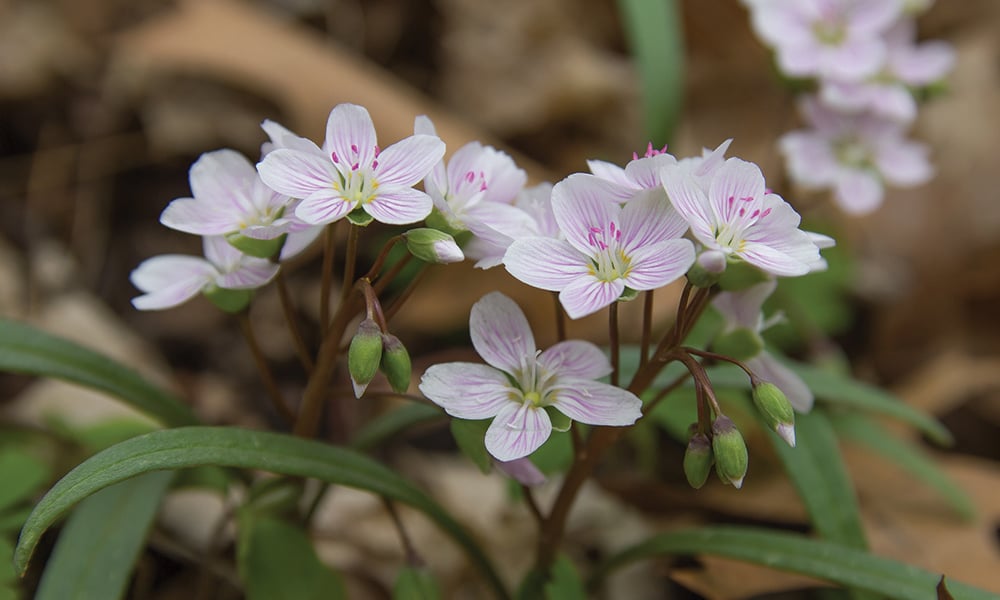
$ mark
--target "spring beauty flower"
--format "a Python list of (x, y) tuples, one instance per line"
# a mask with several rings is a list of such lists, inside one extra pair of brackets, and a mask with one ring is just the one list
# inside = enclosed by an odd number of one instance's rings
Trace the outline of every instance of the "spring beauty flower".
[(427, 135), (410, 136), (384, 149), (378, 147), (375, 129), (368, 111), (363, 107), (351, 104), (340, 104), (330, 112), (322, 156), (304, 148), (283, 147), (270, 151), (257, 166), (260, 176), (268, 186), (284, 194), (301, 199), (294, 213), (306, 223), (318, 225), (334, 222), (359, 208), (376, 220), (389, 224), (410, 224), (424, 219), (431, 212), (432, 200), (423, 192), (413, 189), (413, 185), (422, 180), (445, 153), (445, 145), (439, 138)]
[(724, 254), (729, 260), (740, 259), (770, 274), (781, 276), (797, 276), (806, 274), (819, 259), (817, 246), (806, 233), (798, 229), (801, 217), (781, 197), (766, 190), (764, 178), (757, 165), (737, 158), (730, 158), (715, 170), (707, 181), (700, 182), (689, 172), (677, 165), (664, 168), (663, 185), (674, 207), (690, 223), (692, 235), (710, 252)]
[(549, 412), (553, 409), (573, 420), (592, 425), (624, 426), (633, 424), (641, 415), (641, 400), (629, 391), (594, 380), (611, 372), (610, 363), (597, 346), (588, 342), (573, 340), (561, 342), (542, 352), (536, 349), (533, 333), (522, 310), (509, 298), (497, 291), (485, 296), (473, 306), (470, 317), (470, 330), (473, 346), (487, 364), (457, 362), (430, 366), (423, 375), (419, 388), (424, 395), (454, 417), (475, 420), (493, 418), (485, 437), (486, 450), (499, 461), (511, 461), (530, 455), (548, 439), (554, 427)]
[(285, 213), (291, 199), (287, 196), (274, 191), (262, 182), (253, 164), (240, 153), (227, 148), (203, 154), (193, 165), (188, 174), (193, 197), (174, 199), (163, 212), (159, 220), (166, 226), (187, 233), (205, 236), (236, 234), (256, 240), (272, 240), (291, 231), (292, 222)]
[(553, 184), (546, 182), (531, 187), (523, 188), (518, 194), (512, 205), (493, 203), (481, 210), (482, 221), (475, 224), (472, 239), (468, 241), (465, 250), (468, 257), (476, 260), (475, 267), (483, 269), (488, 269), (502, 264), (506, 252), (515, 239), (540, 236), (561, 239), (562, 235), (555, 220), (551, 202)]
[(688, 226), (662, 195), (642, 194), (621, 207), (616, 201), (616, 185), (588, 174), (575, 174), (555, 185), (552, 194), (552, 206), (555, 219), (565, 239), (532, 237), (514, 240), (504, 258), (505, 267), (514, 277), (534, 287), (559, 292), (560, 302), (570, 317), (576, 319), (593, 313), (617, 300), (628, 289), (642, 291), (661, 287), (681, 277), (694, 261), (694, 248), (690, 241), (681, 238)]
[(811, 189), (833, 189), (835, 201), (847, 212), (860, 215), (870, 213), (881, 205), (884, 195), (884, 184), (905, 187), (917, 186), (929, 180), (933, 175), (926, 146), (906, 139), (903, 127), (898, 123), (869, 114), (847, 115), (829, 109), (813, 98), (807, 98), (800, 105), (801, 110), (811, 128), (789, 132), (779, 140), (779, 146), (785, 158), (789, 174), (796, 183)]
[(130, 275), (131, 282), (144, 294), (133, 299), (132, 303), (138, 310), (157, 310), (171, 308), (183, 303), (202, 292), (210, 293), (217, 288), (225, 290), (248, 290), (261, 287), (269, 282), (277, 273), (279, 266), (267, 260), (246, 255), (233, 248), (222, 236), (210, 236), (203, 239), (205, 258), (182, 255), (163, 255), (150, 258), (139, 265)]

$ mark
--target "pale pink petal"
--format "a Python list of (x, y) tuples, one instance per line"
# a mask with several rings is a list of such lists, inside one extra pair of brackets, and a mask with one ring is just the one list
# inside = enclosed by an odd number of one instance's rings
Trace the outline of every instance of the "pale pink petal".
[(561, 412), (575, 421), (592, 425), (620, 426), (631, 425), (642, 416), (641, 408), (642, 402), (635, 394), (615, 386), (591, 380), (568, 377), (560, 380), (556, 394), (556, 399), (551, 405)]
[(779, 146), (786, 159), (789, 174), (793, 180), (802, 185), (810, 187), (826, 187), (832, 185), (838, 175), (838, 163), (830, 142), (821, 136), (810, 132), (798, 131), (787, 133), (779, 139)]
[(366, 108), (357, 105), (344, 103), (334, 107), (328, 118), (324, 148), (330, 154), (330, 158), (337, 156), (333, 160), (345, 170), (353, 169), (356, 165), (362, 168), (368, 168), (374, 159), (377, 142), (375, 127)]
[(378, 221), (384, 223), (398, 225), (415, 223), (427, 217), (433, 208), (433, 203), (429, 196), (423, 192), (409, 187), (394, 187), (390, 188), (380, 188), (378, 196), (361, 207)]
[(415, 135), (401, 140), (382, 151), (377, 160), (378, 165), (374, 170), (375, 177), (380, 185), (405, 186), (412, 186), (428, 175), (433, 167), (440, 162), (444, 155), (446, 145), (437, 137), (425, 135)]
[(610, 282), (601, 281), (590, 275), (578, 278), (563, 289), (559, 295), (560, 301), (568, 316), (573, 319), (577, 319), (592, 314), (616, 301), (621, 295), (625, 287), (623, 280), (619, 279)]
[(716, 222), (714, 216), (711, 211), (707, 197), (692, 175), (681, 166), (665, 167), (662, 180), (664, 188), (672, 205), (691, 227), (692, 234), (703, 243), (714, 246), (715, 242), (713, 228)]
[(928, 148), (922, 144), (900, 140), (887, 140), (876, 147), (874, 160), (883, 178), (890, 184), (904, 187), (920, 185), (927, 182), (933, 177), (934, 171), (928, 159)]
[(777, 282), (774, 278), (737, 292), (722, 292), (712, 301), (712, 305), (720, 312), (726, 323), (726, 329), (746, 328), (752, 331), (760, 331), (762, 324), (762, 317), (761, 312), (763, 304), (776, 288)]
[(747, 366), (761, 379), (772, 383), (783, 392), (795, 410), (801, 413), (809, 413), (814, 403), (814, 395), (802, 379), (790, 369), (784, 365), (766, 351), (746, 362)]
[(493, 292), (486, 295), (473, 305), (470, 315), (470, 334), (473, 345), (479, 355), (490, 365), (511, 374), (515, 374), (523, 368), (525, 361), (534, 359), (537, 349), (530, 326), (524, 314), (515, 302), (500, 292)]
[(506, 270), (519, 280), (533, 287), (557, 292), (590, 273), (589, 260), (566, 242), (550, 238), (534, 237), (514, 241), (508, 249), (504, 257), (504, 263)]
[(695, 259), (695, 252), (693, 244), (688, 239), (674, 239), (640, 248), (630, 255), (631, 265), (629, 270), (624, 278), (625, 283), (629, 288), (642, 291), (655, 289), (668, 284), (678, 279), (685, 274), (692, 265)]
[(740, 255), (745, 261), (768, 273), (779, 276), (802, 276), (810, 271), (809, 265), (802, 261), (769, 245), (755, 242), (745, 242)]
[(885, 45), (879, 38), (852, 40), (829, 50), (823, 54), (821, 69), (822, 75), (849, 80), (858, 80), (875, 74), (885, 62), (886, 52)]
[(811, 40), (806, 43), (792, 45), (788, 43), (776, 47), (776, 59), (781, 71), (788, 75), (795, 77), (808, 77), (816, 74), (820, 69), (824, 59), (824, 50)]
[(280, 219), (269, 225), (250, 225), (240, 230), (240, 234), (248, 238), (260, 240), (270, 240), (275, 239), (287, 233), (291, 230), (292, 224), (288, 219)]
[(638, 186), (627, 176), (623, 168), (615, 164), (606, 161), (596, 160), (587, 160), (588, 166), (592, 174), (602, 179), (616, 184), (622, 187), (622, 201), (627, 199), (632, 190)]
[(753, 28), (759, 36), (771, 45), (782, 43), (792, 43), (799, 44), (808, 43), (812, 38), (811, 24), (807, 20), (803, 10), (796, 6), (794, 2), (769, 2), (755, 6), (751, 12)]
[(661, 185), (661, 173), (663, 168), (667, 166), (677, 164), (676, 158), (672, 155), (663, 153), (653, 156), (636, 159), (631, 161), (626, 165), (625, 170), (628, 177), (642, 188), (647, 189), (659, 188)]
[(420, 391), (429, 399), (440, 406), (449, 414), (458, 418), (476, 420), (496, 416), (503, 406), (510, 404), (516, 408), (517, 404), (511, 401), (511, 394), (515, 392), (504, 374), (488, 366), (474, 363), (454, 362), (430, 366), (424, 373), (419, 384)]
[(262, 155), (266, 155), (271, 151), (278, 149), (291, 149), (323, 156), (323, 152), (315, 143), (308, 139), (297, 135), (278, 123), (269, 119), (265, 119), (261, 126), (270, 139), (270, 146), (266, 147), (262, 146)]
[(485, 447), (492, 456), (501, 461), (510, 461), (528, 456), (542, 445), (550, 436), (552, 428), (550, 418), (544, 409), (525, 404), (507, 403), (501, 409), (486, 432)]
[(279, 270), (279, 265), (264, 259), (245, 257), (237, 268), (229, 272), (222, 273), (215, 278), (215, 282), (219, 287), (229, 289), (255, 289), (263, 286), (270, 282)]
[(239, 229), (240, 213), (235, 213), (226, 206), (206, 199), (184, 198), (179, 198), (172, 201), (165, 209), (160, 217), (160, 221), (163, 225), (179, 231), (200, 235), (222, 235)]
[(667, 198), (665, 190), (658, 185), (657, 188), (640, 193), (621, 210), (619, 226), (623, 233), (621, 248), (626, 255), (631, 255), (635, 250), (667, 240), (682, 237), (688, 228), (688, 223), (675, 209)]
[(331, 188), (324, 188), (317, 190), (303, 199), (297, 206), (295, 210), (295, 216), (304, 222), (313, 225), (324, 225), (336, 221), (350, 213), (355, 207), (356, 203), (345, 200), (338, 192)]
[(205, 236), (202, 238), (203, 246), (203, 252), (208, 261), (220, 271), (226, 271), (231, 270), (237, 267), (244, 256), (242, 252), (228, 243), (224, 236)]
[(592, 343), (578, 340), (569, 340), (558, 343), (542, 352), (537, 361), (540, 366), (551, 372), (556, 372), (563, 376), (578, 377), (586, 379), (596, 379), (609, 374), (612, 369), (609, 359), (597, 346)]
[(897, 77), (908, 85), (919, 86), (929, 85), (941, 79), (953, 68), (955, 60), (955, 52), (950, 44), (940, 41), (932, 41), (923, 43), (904, 53), (894, 53), (890, 58), (890, 63)]
[(903, 123), (910, 123), (916, 118), (918, 109), (916, 101), (908, 89), (902, 85), (883, 85), (873, 86), (873, 92), (870, 97), (870, 104), (873, 111), (879, 115)]
[(310, 227), (295, 230), (288, 234), (285, 243), (282, 247), (280, 254), (280, 260), (284, 261), (296, 256), (312, 244), (323, 230), (323, 226), (308, 226)]
[(418, 115), (414, 121), (414, 133), (420, 135), (426, 135), (437, 136), (436, 129), (431, 119), (426, 115)]
[(590, 255), (595, 251), (590, 242), (593, 230), (606, 231), (612, 221), (616, 221), (620, 213), (614, 184), (588, 174), (578, 173), (570, 176), (555, 185), (552, 192), (552, 205), (554, 216), (567, 240), (571, 245), (582, 253)]
[(900, 0), (863, 0), (865, 1), (851, 3), (849, 8), (844, 11), (846, 19), (846, 26), (852, 36), (865, 37), (883, 36), (901, 16), (903, 4)]
[(192, 166), (189, 173), (189, 178), (192, 194), (196, 199), (216, 204), (220, 209), (235, 214), (243, 214), (253, 210), (251, 192), (256, 176), (254, 167), (246, 157), (234, 150), (224, 149), (203, 154)]
[(332, 190), (334, 182), (340, 179), (339, 173), (331, 162), (322, 156), (290, 149), (278, 149), (267, 154), (257, 166), (260, 177), (267, 186), (280, 193), (297, 198), (304, 198), (320, 190)]
[(132, 299), (133, 306), (140, 310), (159, 310), (173, 307), (185, 302), (199, 293), (203, 287), (210, 283), (216, 270), (208, 261), (197, 257), (178, 255), (163, 255), (148, 259), (142, 263), (131, 273), (130, 279), (134, 286), (146, 294)]
[(542, 485), (546, 482), (546, 476), (527, 458), (523, 458), (510, 461), (496, 461), (497, 467), (504, 473), (521, 484), (530, 487)]
[(870, 213), (881, 205), (884, 193), (882, 183), (875, 175), (867, 171), (849, 170), (843, 170), (838, 177), (834, 190), (835, 198), (840, 206), (849, 213), (858, 215)]
[(765, 187), (764, 177), (760, 169), (756, 164), (737, 158), (729, 158), (715, 173), (711, 181), (708, 193), (708, 197), (713, 211), (719, 223), (727, 223), (733, 221), (745, 198), (756, 199), (764, 195)]

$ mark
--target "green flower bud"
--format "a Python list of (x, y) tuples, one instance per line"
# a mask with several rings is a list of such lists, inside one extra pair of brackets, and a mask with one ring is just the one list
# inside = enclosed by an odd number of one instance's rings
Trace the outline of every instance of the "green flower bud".
[(707, 480), (714, 460), (712, 444), (707, 435), (696, 431), (690, 437), (683, 460), (683, 469), (689, 485), (696, 490), (702, 487)]
[(411, 379), (411, 359), (406, 349), (398, 338), (391, 334), (382, 335), (383, 348), (380, 368), (385, 374), (392, 389), (398, 393), (404, 393), (408, 390)]
[(764, 343), (759, 333), (745, 327), (739, 327), (726, 333), (721, 334), (712, 341), (712, 351), (741, 361), (745, 361), (760, 354), (764, 347)]
[(769, 382), (759, 382), (754, 385), (752, 395), (754, 404), (761, 415), (766, 425), (771, 428), (791, 446), (795, 447), (794, 411), (785, 394), (775, 385)]
[(240, 313), (248, 306), (252, 298), (254, 290), (248, 289), (227, 289), (212, 285), (203, 290), (203, 294), (222, 311), (232, 314)]
[(356, 397), (360, 398), (379, 369), (383, 350), (383, 342), (381, 330), (374, 320), (367, 318), (360, 323), (357, 332), (351, 342), (348, 353), (348, 366)]
[(284, 244), (287, 236), (283, 235), (273, 239), (258, 239), (245, 236), (237, 232), (225, 235), (226, 239), (229, 244), (247, 255), (260, 258), (268, 259), (274, 256), (280, 251)]
[(408, 231), (404, 234), (409, 252), (417, 258), (426, 262), (446, 264), (464, 260), (464, 255), (453, 237), (445, 232), (429, 228), (418, 228)]
[(719, 415), (712, 424), (712, 446), (716, 464), (716, 471), (719, 477), (724, 483), (731, 484), (737, 488), (741, 488), (748, 466), (748, 451), (743, 437), (731, 419), (724, 415)]
[(709, 288), (718, 283), (727, 266), (727, 258), (723, 253), (718, 251), (706, 250), (699, 255), (687, 273), (687, 278), (692, 285), (699, 288)]

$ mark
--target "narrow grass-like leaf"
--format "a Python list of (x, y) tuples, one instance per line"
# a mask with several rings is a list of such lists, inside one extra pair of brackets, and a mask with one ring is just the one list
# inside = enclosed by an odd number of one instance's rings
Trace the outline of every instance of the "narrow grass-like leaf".
[(680, 116), (683, 92), (684, 47), (678, 3), (674, 0), (619, 0), (618, 5), (629, 43), (636, 60), (641, 82), (646, 129), (652, 143), (660, 147), (671, 139)]
[[(748, 527), (718, 526), (684, 530), (655, 536), (612, 557), (595, 576), (591, 583), (595, 587), (610, 571), (636, 561), (664, 555), (711, 554), (819, 578), (850, 588), (869, 591), (892, 599), (905, 600), (933, 599), (941, 574), (824, 540), (811, 539), (800, 535)], [(995, 594), (949, 579), (948, 588), (956, 600), (996, 600)]]
[(301, 528), (290, 525), (277, 518), (256, 514), (250, 510), (243, 510), (239, 518), (240, 531), (238, 555), (239, 572), (246, 589), (247, 600), (340, 600), (347, 597), (342, 578), (319, 560), (309, 538)]
[(288, 435), (221, 427), (187, 427), (153, 432), (121, 443), (99, 453), (80, 464), (55, 485), (37, 505), (23, 528), (15, 556), (17, 568), (23, 572), (41, 534), (75, 503), (101, 489), (134, 476), (152, 471), (211, 465), (261, 470), (293, 476), (314, 478), (321, 481), (365, 490), (407, 504), (424, 513), (458, 544), (486, 577), (500, 598), (508, 597), (504, 585), (487, 557), (465, 529), (434, 501), (408, 481), (378, 462), (354, 451)]
[(854, 413), (831, 414), (834, 427), (844, 438), (856, 441), (870, 448), (940, 493), (958, 515), (967, 520), (974, 518), (974, 509), (971, 501), (961, 488), (948, 478), (932, 459), (926, 455), (915, 445), (892, 435), (883, 427), (866, 415)]
[(173, 474), (168, 472), (152, 472), (105, 488), (84, 500), (71, 515), (61, 533), (51, 557), (46, 565), (35, 600), (84, 600), (97, 598), (111, 600), (122, 597), (162, 498), (168, 487)]
[[(849, 376), (828, 371), (806, 364), (783, 361), (785, 365), (798, 374), (817, 397), (833, 405), (849, 407), (887, 416), (908, 423), (927, 435), (935, 442), (942, 445), (949, 445), (954, 441), (951, 433), (935, 418), (903, 402), (889, 393), (876, 387), (853, 379)], [(748, 388), (746, 376), (739, 368), (732, 365), (718, 365), (708, 369), (710, 377), (716, 387)]]
[(107, 357), (69, 341), (43, 332), (24, 323), (0, 319), (0, 370), (60, 379), (110, 394), (142, 412), (158, 419), (168, 426), (192, 425), (197, 422), (191, 410), (173, 395), (150, 383), (133, 371)]
[(376, 418), (359, 430), (351, 442), (351, 447), (357, 450), (368, 450), (377, 446), (382, 442), (390, 438), (412, 426), (438, 419), (443, 419), (446, 415), (440, 408), (415, 402), (400, 407)]
[(791, 448), (775, 432), (768, 430), (771, 441), (802, 501), (806, 508), (816, 532), (824, 539), (858, 549), (867, 549), (867, 543), (862, 526), (859, 509), (853, 485), (842, 459), (836, 436), (830, 421), (821, 409), (817, 408), (810, 413), (796, 415), (796, 448)]

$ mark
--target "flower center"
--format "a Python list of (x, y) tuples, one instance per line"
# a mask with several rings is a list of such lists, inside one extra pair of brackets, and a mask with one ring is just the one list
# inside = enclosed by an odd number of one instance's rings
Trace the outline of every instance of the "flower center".
[(520, 392), (511, 394), (513, 399), (534, 408), (539, 408), (551, 403), (551, 389), (555, 379), (554, 374), (540, 367), (537, 362), (537, 357), (540, 352), (536, 352), (535, 356), (526, 356), (522, 358), (521, 367), (514, 375), (516, 386)]
[(589, 268), (591, 274), (601, 281), (610, 282), (627, 276), (630, 270), (631, 260), (621, 247), (622, 232), (612, 220), (606, 229), (594, 226), (590, 228), (588, 234), (588, 243), (592, 249), (591, 264)]
[[(643, 157), (645, 158), (649, 158), (663, 154), (665, 154), (667, 150), (667, 145), (664, 145), (662, 149), (657, 149), (653, 147), (652, 142), (648, 142), (647, 148)], [(637, 152), (632, 152), (632, 160), (638, 160), (639, 156), (638, 156)]]
[(812, 30), (815, 37), (821, 44), (832, 46), (839, 46), (846, 40), (846, 27), (842, 19), (832, 18), (826, 20), (818, 21), (813, 24)]
[(336, 165), (340, 178), (332, 183), (333, 189), (338, 192), (344, 201), (357, 205), (363, 205), (372, 201), (375, 197), (379, 185), (374, 175), (379, 165), (378, 157), (381, 151), (378, 146), (374, 146), (373, 157), (370, 165), (362, 165), (360, 161), (360, 153), (357, 145), (353, 143), (350, 147), (350, 157), (339, 156), (336, 151), (331, 152), (331, 160)]
[(727, 200), (725, 212), (722, 216), (722, 222), (715, 227), (713, 233), (716, 240), (724, 250), (739, 252), (743, 250), (745, 233), (748, 228), (769, 216), (771, 208), (762, 209), (762, 200), (752, 196), (740, 197), (729, 196)]
[(872, 164), (871, 154), (867, 148), (857, 140), (852, 138), (844, 138), (834, 143), (834, 149), (838, 162), (846, 166), (861, 169), (871, 168)]

